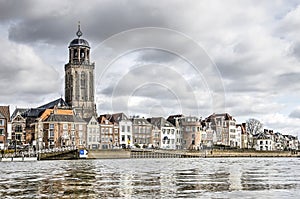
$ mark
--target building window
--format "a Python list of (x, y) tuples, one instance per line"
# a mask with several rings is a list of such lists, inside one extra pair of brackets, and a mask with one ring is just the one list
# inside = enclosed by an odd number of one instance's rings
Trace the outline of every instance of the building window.
[(16, 139), (17, 141), (21, 141), (22, 135), (23, 134), (16, 134)]
[(15, 132), (22, 132), (22, 126), (21, 125), (17, 125), (15, 128)]
[(4, 129), (0, 129), (0, 135), (3, 135), (4, 133)]
[(63, 124), (63, 129), (67, 129), (68, 127), (68, 125), (67, 124)]
[(81, 88), (85, 88), (86, 86), (86, 77), (84, 72), (82, 72), (81, 75)]
[(127, 132), (130, 132), (131, 130), (130, 126), (127, 126)]
[(54, 124), (50, 124), (50, 129), (54, 129)]
[(2, 119), (0, 119), (0, 126), (4, 126), (4, 120)]
[(124, 125), (121, 127), (123, 133), (124, 131), (125, 133), (125, 126)]
[(50, 137), (54, 137), (54, 130), (52, 129), (50, 129)]
[(121, 137), (121, 141), (124, 142), (125, 140), (125, 135), (122, 135)]

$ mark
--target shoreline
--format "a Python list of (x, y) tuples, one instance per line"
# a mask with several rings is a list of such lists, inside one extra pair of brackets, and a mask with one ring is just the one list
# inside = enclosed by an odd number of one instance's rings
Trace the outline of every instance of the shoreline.
[(298, 151), (297, 153), (289, 151), (245, 151), (215, 150), (197, 151), (175, 150), (144, 150), (90, 150), (87, 159), (128, 159), (151, 158), (232, 158), (230, 157), (243, 158), (247, 157), (250, 158), (257, 158), (261, 157), (264, 158), (268, 157), (273, 158), (292, 157), (295, 158), (300, 157), (300, 153)]

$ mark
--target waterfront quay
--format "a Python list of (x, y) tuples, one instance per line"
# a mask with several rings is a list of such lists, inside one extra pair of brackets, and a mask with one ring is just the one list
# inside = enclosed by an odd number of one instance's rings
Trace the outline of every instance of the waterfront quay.
[[(118, 149), (96, 150), (89, 150), (73, 148), (56, 148), (54, 149), (46, 149), (39, 151), (35, 154), (32, 154), (23, 156), (11, 154), (7, 154), (0, 157), (0, 162), (20, 161), (24, 162), (25, 161), (50, 160), (65, 160), (88, 159), (126, 159), (149, 158), (210, 158), (233, 157), (296, 157), (300, 157), (300, 152), (294, 151), (265, 151), (243, 150), (222, 150), (218, 149), (204, 150), (177, 150), (155, 149)], [(81, 151), (86, 151), (87, 155), (82, 158), (80, 155)]]
[(300, 157), (300, 152), (284, 151), (265, 151), (243, 150), (217, 150), (219, 149), (207, 150), (196, 151), (188, 150), (173, 150), (151, 149), (139, 149), (123, 150), (89, 150), (87, 159), (116, 159), (139, 158), (208, 158), (231, 157)]

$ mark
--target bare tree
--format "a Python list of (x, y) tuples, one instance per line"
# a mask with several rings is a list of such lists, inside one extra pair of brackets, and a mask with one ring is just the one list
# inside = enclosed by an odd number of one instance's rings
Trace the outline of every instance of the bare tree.
[(246, 121), (246, 131), (249, 133), (248, 138), (248, 147), (250, 148), (254, 148), (255, 143), (254, 136), (255, 135), (262, 132), (263, 128), (263, 124), (258, 120), (253, 118), (251, 118)]
[(253, 118), (251, 118), (247, 120), (246, 123), (246, 127), (247, 133), (248, 131), (251, 135), (255, 135), (262, 132), (263, 128), (263, 124), (258, 120)]

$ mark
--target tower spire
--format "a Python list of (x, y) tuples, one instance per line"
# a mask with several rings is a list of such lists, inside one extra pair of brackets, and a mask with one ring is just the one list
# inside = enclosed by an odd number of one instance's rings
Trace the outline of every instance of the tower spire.
[(78, 37), (79, 39), (81, 37), (83, 33), (81, 32), (80, 27), (80, 21), (78, 21), (78, 32), (77, 30), (76, 34)]

